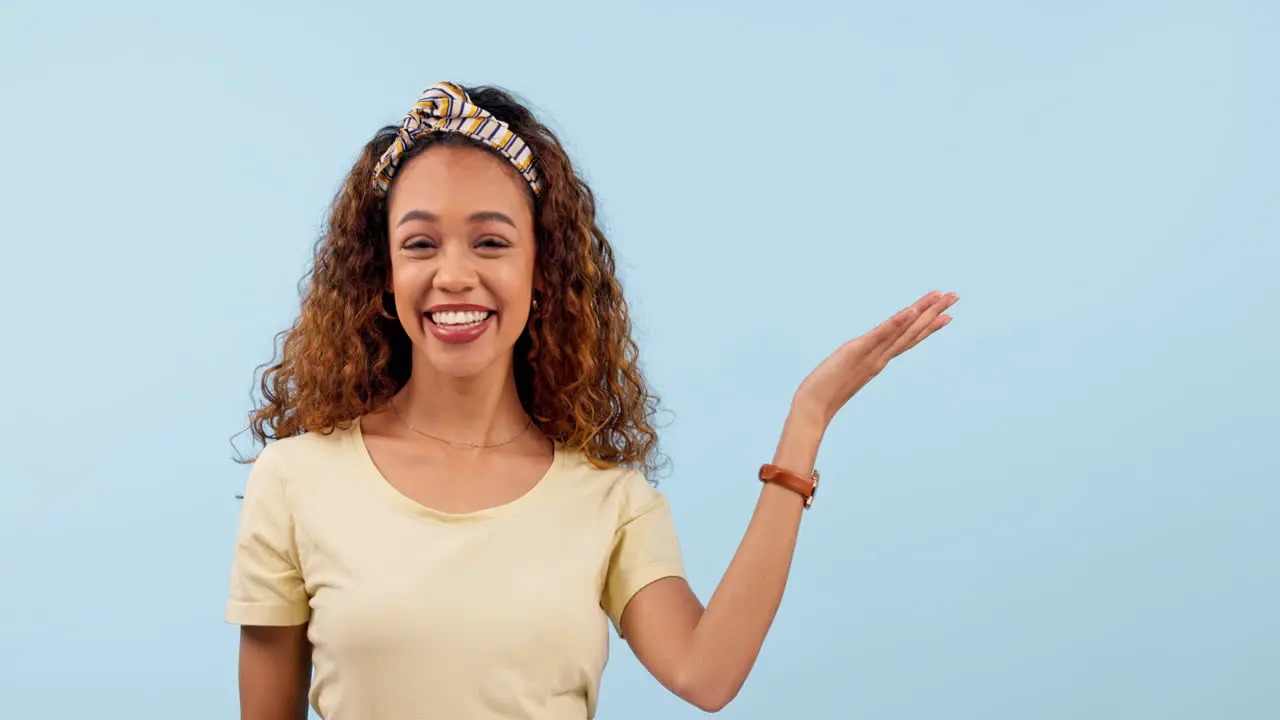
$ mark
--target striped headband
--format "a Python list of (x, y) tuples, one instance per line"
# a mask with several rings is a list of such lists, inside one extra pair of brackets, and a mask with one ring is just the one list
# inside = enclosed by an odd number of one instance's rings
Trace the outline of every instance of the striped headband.
[(424, 91), (414, 106), (405, 117), (397, 138), (381, 157), (374, 171), (373, 184), (380, 193), (386, 193), (403, 156), (422, 136), (437, 132), (454, 132), (474, 139), (499, 152), (515, 167), (528, 183), (536, 196), (542, 192), (543, 184), (536, 160), (524, 140), (511, 131), (508, 125), (473, 103), (466, 93), (454, 83), (440, 82)]

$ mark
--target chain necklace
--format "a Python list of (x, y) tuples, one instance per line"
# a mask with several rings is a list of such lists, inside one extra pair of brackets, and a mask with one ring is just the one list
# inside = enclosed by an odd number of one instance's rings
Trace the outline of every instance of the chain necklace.
[(394, 401), (390, 401), (389, 404), (396, 418), (409, 430), (425, 437), (456, 447), (483, 449), (493, 448), (507, 445), (524, 435), (533, 426), (533, 418), (529, 417), (528, 422), (518, 433), (507, 439), (496, 443), (488, 444), (478, 444), (445, 439), (416, 428), (405, 419), (396, 406)]

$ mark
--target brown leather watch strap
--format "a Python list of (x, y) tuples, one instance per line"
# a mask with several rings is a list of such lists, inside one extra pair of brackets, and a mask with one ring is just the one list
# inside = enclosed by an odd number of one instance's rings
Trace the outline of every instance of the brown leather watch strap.
[(771, 464), (766, 464), (761, 467), (759, 477), (762, 482), (773, 483), (779, 485), (799, 494), (804, 498), (804, 506), (807, 510), (812, 505), (819, 481), (819, 472), (815, 469), (810, 477), (802, 476)]

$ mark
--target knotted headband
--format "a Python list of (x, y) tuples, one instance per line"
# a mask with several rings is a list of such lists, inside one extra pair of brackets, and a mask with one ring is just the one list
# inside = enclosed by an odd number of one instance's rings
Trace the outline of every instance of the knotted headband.
[(441, 81), (424, 91), (413, 107), (405, 117), (397, 138), (381, 157), (374, 171), (373, 182), (376, 189), (385, 194), (404, 154), (424, 135), (439, 132), (453, 132), (472, 138), (499, 152), (514, 166), (531, 187), (535, 195), (539, 195), (543, 187), (542, 179), (532, 152), (524, 141), (511, 130), (508, 125), (473, 103), (466, 93), (456, 84)]

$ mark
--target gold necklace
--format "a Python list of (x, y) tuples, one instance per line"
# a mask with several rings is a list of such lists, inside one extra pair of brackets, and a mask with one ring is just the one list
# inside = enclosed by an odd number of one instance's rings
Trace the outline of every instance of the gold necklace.
[(456, 447), (483, 449), (499, 447), (511, 443), (526, 433), (534, 423), (531, 416), (525, 426), (515, 435), (498, 443), (488, 444), (478, 444), (445, 439), (416, 428), (404, 418), (392, 399), (388, 403), (397, 419), (409, 430), (425, 437)]

